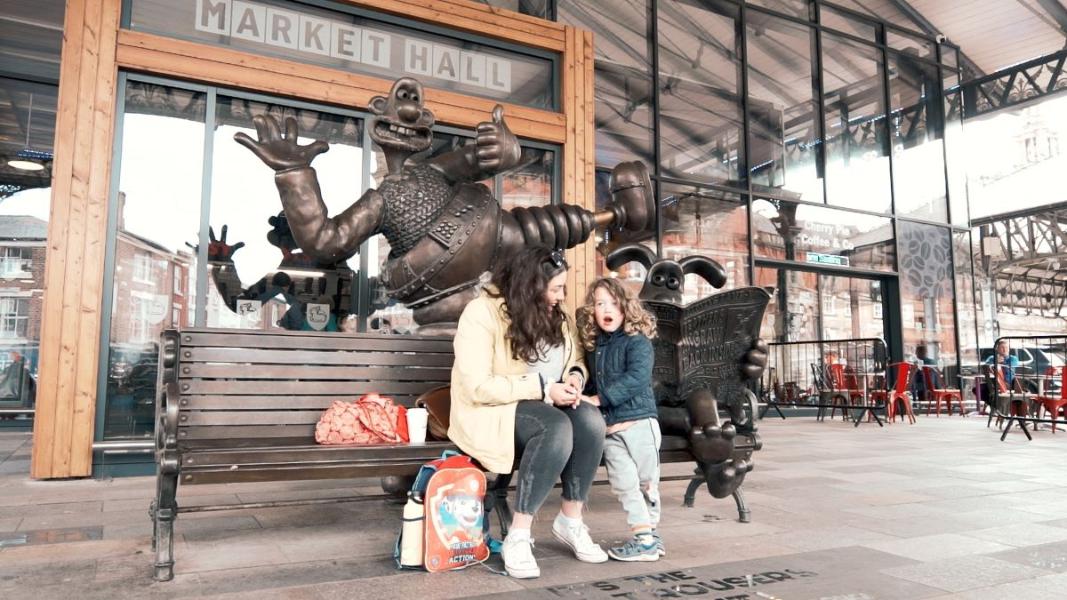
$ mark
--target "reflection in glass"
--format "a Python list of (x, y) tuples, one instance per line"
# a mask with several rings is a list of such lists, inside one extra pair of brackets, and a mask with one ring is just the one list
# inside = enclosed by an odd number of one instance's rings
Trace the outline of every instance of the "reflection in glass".
[(902, 51), (907, 54), (931, 60), (936, 60), (936, 52), (934, 42), (918, 36), (909, 34), (890, 28), (886, 28), (886, 32), (887, 44), (890, 48)]
[(340, 214), (361, 196), (363, 153), (361, 146), (361, 120), (351, 117), (238, 98), (218, 97), (213, 154), (210, 224), (217, 239), (226, 233), (225, 246), (221, 239), (209, 247), (209, 279), (205, 321), (209, 327), (337, 331), (347, 315), (355, 313), (353, 294), (359, 257), (335, 264), (321, 264), (305, 256), (296, 245), (282, 211), (272, 170), (233, 138), (240, 131), (256, 139), (253, 116), (267, 114), (284, 124), (286, 118), (296, 119), (302, 146), (321, 139), (329, 143), (330, 149), (313, 161), (329, 216)]
[(774, 259), (893, 272), (896, 263), (891, 219), (778, 200), (757, 199), (753, 204), (753, 243), (757, 256)]
[(841, 339), (884, 338), (884, 299), (880, 281), (876, 280), (841, 276), (820, 275), (820, 285), (822, 339)]
[[(746, 208), (737, 194), (700, 189), (687, 186), (665, 185), (661, 188), (660, 213), (662, 228), (663, 257), (678, 260), (691, 255), (703, 255), (718, 261), (726, 271), (727, 281), (722, 289), (727, 290), (748, 285), (748, 221)], [(716, 289), (698, 275), (686, 275), (683, 294), (685, 302), (692, 302), (715, 293)]]
[(945, 120), (944, 138), (946, 157), (946, 166), (950, 216), (952, 224), (967, 227), (969, 223), (969, 214), (967, 182), (966, 146), (964, 138), (962, 116), (962, 95), (959, 83), (960, 77), (957, 71), (943, 68), (943, 89), (945, 112)]
[[(771, 9), (786, 14), (803, 19), (809, 19), (809, 4), (809, 0), (748, 0), (749, 4)], [(749, 12), (750, 19), (753, 13)]]
[(649, 0), (614, 0), (608, 3), (601, 0), (557, 0), (558, 21), (590, 31), (594, 34), (595, 60), (598, 67), (602, 64), (631, 68), (643, 73), (651, 72), (649, 29), (650, 9)]
[(890, 180), (881, 54), (875, 49), (825, 32), (822, 37), (825, 115), (827, 196), (830, 204), (879, 212), (889, 212), (891, 205)]
[(764, 267), (757, 267), (755, 272), (756, 278), (754, 285), (775, 291), (764, 314), (760, 335), (764, 340), (776, 342), (801, 341), (818, 340), (819, 327), (818, 300), (818, 274), (810, 272)]
[(941, 101), (940, 97), (941, 83), (937, 67), (914, 59), (906, 54), (890, 53), (889, 58), (891, 113), (890, 128), (893, 147), (893, 172), (896, 214), (942, 222), (947, 221), (944, 161), (942, 138)]
[(103, 427), (105, 439), (153, 436), (159, 334), (166, 328), (193, 325), (196, 261), (194, 247), (198, 242), (206, 94), (152, 84), (131, 81), (126, 84), (120, 159), (121, 175), (116, 196), (117, 213), (110, 342), (107, 352), (106, 407)]
[(811, 28), (749, 10), (746, 24), (749, 68), (749, 127), (750, 135), (749, 162), (753, 184), (774, 188), (792, 198), (822, 202), (823, 192), (817, 157), (820, 138), (817, 103), (813, 96), (812, 59), (814, 36)]
[[(0, 78), (0, 93), (7, 103), (0, 111), (5, 118), (0, 119), (0, 289), (0, 409), (33, 409), (35, 405), (48, 226), (50, 207), (53, 145), (58, 90), (56, 86), (4, 78)], [(0, 415), (0, 420), (31, 421), (32, 413)], [(30, 160), (33, 171), (8, 165), (11, 160)], [(34, 153), (27, 156), (26, 149)]]
[(820, 21), (823, 25), (865, 40), (872, 43), (876, 41), (877, 27), (873, 23), (842, 12), (822, 4), (819, 9)]
[(524, 148), (519, 166), (501, 176), (501, 182), (499, 199), (502, 209), (507, 210), (520, 206), (525, 207), (546, 205), (552, 203), (556, 153), (548, 150)]
[(662, 173), (669, 176), (735, 185), (742, 185), (739, 163), (742, 140), (742, 117), (738, 87), (740, 68), (738, 37), (736, 33), (737, 6), (722, 0), (698, 2), (682, 0), (665, 0), (658, 3), (658, 22), (660, 70), (659, 85)]
[(650, 165), (654, 164), (652, 120), (650, 106), (652, 99), (652, 78), (647, 74), (635, 69), (598, 62), (596, 66), (595, 111), (596, 141), (596, 165), (604, 167), (612, 167), (621, 162), (638, 160)]
[(599, 0), (558, 0), (557, 9), (560, 22), (580, 27), (593, 32), (595, 47), (595, 110), (597, 157), (597, 166), (611, 167), (623, 161), (640, 160), (649, 165), (653, 164), (651, 106), (653, 92), (651, 72), (649, 22), (649, 0), (617, 0), (610, 2)]
[(956, 339), (952, 289), (952, 261), (953, 251), (948, 229), (940, 227), (898, 220), (899, 234), (900, 260), (901, 316), (905, 357), (913, 355), (917, 346), (926, 345), (929, 356), (943, 366), (955, 363)]
[(550, 0), (481, 0), (490, 6), (501, 8), (528, 15), (544, 19), (551, 19), (551, 4)]
[(954, 231), (952, 235), (953, 241), (953, 261), (956, 285), (957, 326), (959, 330), (960, 346), (960, 365), (977, 365), (979, 361), (978, 348), (976, 302), (970, 253), (971, 243), (971, 236), (969, 231)]

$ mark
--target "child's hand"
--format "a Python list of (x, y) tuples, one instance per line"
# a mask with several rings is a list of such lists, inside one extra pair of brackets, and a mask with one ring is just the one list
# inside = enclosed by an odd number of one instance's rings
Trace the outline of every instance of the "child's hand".
[(582, 396), (582, 400), (595, 406), (600, 406), (600, 403), (598, 395), (593, 395), (591, 396)]

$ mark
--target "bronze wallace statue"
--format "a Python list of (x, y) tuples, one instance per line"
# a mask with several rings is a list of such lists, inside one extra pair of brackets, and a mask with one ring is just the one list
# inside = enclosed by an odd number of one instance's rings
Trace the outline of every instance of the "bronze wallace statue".
[(500, 105), (494, 109), (490, 121), (477, 125), (474, 143), (419, 162), (408, 162), (408, 158), (431, 147), (434, 114), (424, 107), (422, 85), (410, 78), (396, 80), (388, 97), (374, 97), (367, 108), (377, 116), (370, 122), (370, 137), (383, 150), (389, 173), (378, 188), (369, 190), (344, 212), (329, 218), (314, 169), (309, 164), (329, 147), (323, 140), (300, 146), (296, 121), (287, 118), (283, 132), (275, 118), (261, 114), (254, 117), (258, 141), (240, 132), (234, 137), (276, 172), (275, 179), (293, 236), (303, 252), (319, 262), (334, 263), (354, 255), (363, 241), (376, 234), (384, 234), (392, 249), (380, 277), (389, 294), (413, 310), (414, 320), (421, 325), (455, 323), (466, 304), (477, 295), (480, 275), (527, 244), (541, 244), (565, 250), (584, 242), (598, 225), (638, 231), (651, 229), (654, 223), (654, 200), (647, 171), (641, 163), (622, 163), (613, 170), (611, 181), (613, 204), (597, 214), (575, 205), (554, 205), (504, 210), (481, 181), (518, 166), (521, 152), (519, 142), (506, 125)]

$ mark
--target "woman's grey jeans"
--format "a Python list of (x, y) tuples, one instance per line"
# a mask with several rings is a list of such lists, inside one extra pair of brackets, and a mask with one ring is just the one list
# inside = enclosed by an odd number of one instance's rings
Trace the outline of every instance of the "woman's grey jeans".
[(540, 509), (557, 480), (562, 482), (562, 497), (566, 500), (585, 502), (602, 455), (605, 436), (605, 422), (598, 408), (588, 403), (581, 403), (576, 409), (555, 407), (540, 401), (531, 400), (518, 402), (515, 422), (516, 456), (521, 457), (518, 472), (516, 512), (533, 515)]

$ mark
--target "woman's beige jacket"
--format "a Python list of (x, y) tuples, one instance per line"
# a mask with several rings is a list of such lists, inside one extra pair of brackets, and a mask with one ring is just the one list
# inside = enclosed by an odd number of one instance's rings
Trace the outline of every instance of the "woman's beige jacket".
[[(543, 394), (539, 376), (529, 372), (529, 364), (512, 357), (506, 333), (509, 321), (504, 312), (502, 298), (492, 298), (484, 292), (467, 305), (460, 318), (454, 342), (455, 360), (451, 376), (451, 399), (449, 437), (462, 451), (479, 461), (489, 472), (509, 473), (513, 470), (515, 438), (514, 430), (516, 406), (519, 401), (541, 401)], [(568, 357), (564, 374), (576, 368), (586, 377), (582, 348), (572, 321), (569, 317), (564, 323), (565, 353)]]

